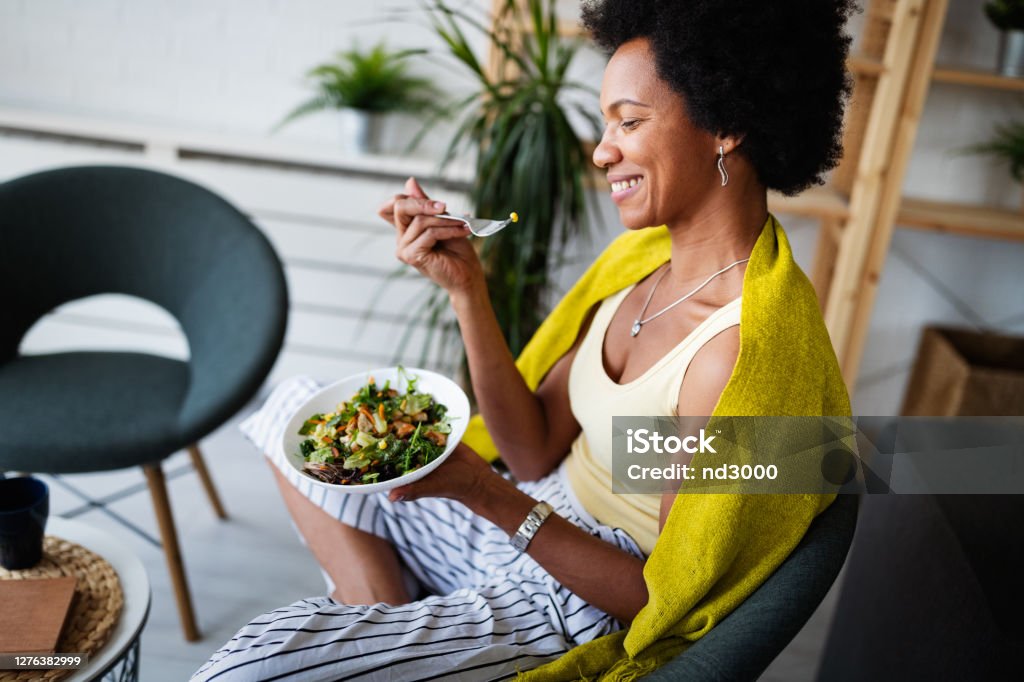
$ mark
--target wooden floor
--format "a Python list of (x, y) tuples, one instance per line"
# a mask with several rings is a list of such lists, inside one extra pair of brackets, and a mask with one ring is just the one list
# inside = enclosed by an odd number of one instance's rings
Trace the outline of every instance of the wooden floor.
[[(237, 422), (252, 406), (200, 444), (230, 518), (219, 522), (207, 501), (187, 453), (183, 451), (165, 461), (164, 466), (202, 639), (190, 644), (183, 639), (163, 558), (157, 543), (156, 523), (141, 469), (108, 473), (50, 477), (51, 511), (109, 531), (140, 557), (147, 569), (154, 593), (149, 619), (142, 636), (140, 678), (146, 682), (182, 682), (243, 624), (258, 614), (308, 596), (324, 594), (324, 584), (318, 568), (293, 530), (264, 459), (237, 431)], [(761, 679), (793, 681), (813, 679), (834, 599), (830, 597), (801, 634)]]

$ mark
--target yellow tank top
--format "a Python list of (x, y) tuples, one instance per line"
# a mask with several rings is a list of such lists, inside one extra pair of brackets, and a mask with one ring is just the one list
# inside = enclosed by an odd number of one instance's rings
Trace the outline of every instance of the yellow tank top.
[(647, 555), (652, 551), (659, 532), (661, 494), (613, 494), (612, 489), (612, 416), (671, 416), (678, 414), (678, 396), (687, 367), (698, 350), (708, 341), (722, 331), (740, 323), (741, 299), (737, 298), (714, 312), (699, 325), (682, 341), (641, 376), (625, 384), (617, 384), (609, 378), (604, 368), (602, 352), (606, 330), (619, 304), (634, 287), (630, 286), (602, 302), (572, 364), (569, 379), (569, 395), (572, 412), (582, 428), (563, 464), (563, 472), (580, 503), (600, 523), (627, 531)]

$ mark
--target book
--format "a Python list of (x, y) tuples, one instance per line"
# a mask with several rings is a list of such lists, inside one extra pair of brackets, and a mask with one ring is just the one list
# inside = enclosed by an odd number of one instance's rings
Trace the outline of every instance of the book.
[(3, 607), (0, 611), (0, 653), (17, 653), (36, 654), (57, 653), (58, 642), (67, 620), (75, 594), (76, 578), (72, 576), (54, 578), (15, 580), (0, 580), (0, 603)]

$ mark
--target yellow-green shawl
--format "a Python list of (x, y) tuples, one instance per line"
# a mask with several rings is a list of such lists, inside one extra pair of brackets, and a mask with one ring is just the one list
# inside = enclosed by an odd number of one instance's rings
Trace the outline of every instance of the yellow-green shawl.
[[(627, 629), (576, 647), (558, 660), (523, 675), (527, 680), (566, 680), (588, 678), (627, 680), (648, 673), (683, 651), (745, 600), (785, 559), (802, 538), (814, 517), (830, 504), (834, 496), (801, 495), (679, 494), (644, 571), (650, 600)], [(794, 261), (786, 235), (777, 220), (770, 215), (752, 252), (743, 281), (739, 355), (731, 377), (714, 412), (714, 416), (850, 415), (847, 392), (811, 285)], [(671, 242), (665, 227), (623, 233), (604, 251), (547, 318), (518, 359), (517, 366), (530, 388), (536, 388), (549, 369), (571, 346), (588, 311), (599, 301), (643, 278), (669, 259)], [(498, 455), (479, 415), (472, 420), (464, 440), (489, 460)]]

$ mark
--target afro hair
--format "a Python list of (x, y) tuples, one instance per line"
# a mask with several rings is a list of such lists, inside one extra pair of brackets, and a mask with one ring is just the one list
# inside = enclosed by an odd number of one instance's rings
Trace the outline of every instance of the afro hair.
[(844, 63), (851, 42), (843, 27), (855, 7), (853, 0), (589, 0), (583, 4), (582, 22), (598, 45), (610, 54), (633, 38), (647, 38), (653, 52), (659, 77), (683, 97), (694, 124), (712, 133), (743, 136), (738, 151), (748, 157), (764, 186), (791, 196), (823, 180), (823, 174), (837, 165), (842, 155), (842, 123), (844, 107), (852, 86)]

